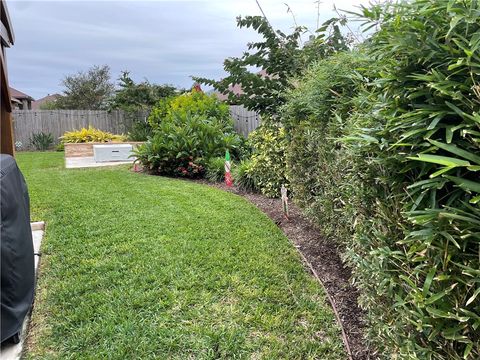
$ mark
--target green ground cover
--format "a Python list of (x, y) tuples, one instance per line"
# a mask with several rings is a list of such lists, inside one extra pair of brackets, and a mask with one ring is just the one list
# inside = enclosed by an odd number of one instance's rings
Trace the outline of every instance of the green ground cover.
[(132, 173), (125, 167), (64, 170), (62, 153), (19, 153), (17, 159), (29, 185), (32, 207), (32, 220), (46, 220), (47, 230), (43, 245), (42, 265), (29, 340), (27, 359), (154, 359), (345, 359), (339, 330), (320, 285), (305, 271), (295, 250), (274, 223), (243, 198), (205, 186), (184, 181)]

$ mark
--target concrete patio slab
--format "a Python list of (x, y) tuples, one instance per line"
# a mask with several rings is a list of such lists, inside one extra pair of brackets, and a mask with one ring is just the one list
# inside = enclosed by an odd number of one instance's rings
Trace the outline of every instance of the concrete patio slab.
[[(7, 344), (1, 347), (0, 352), (0, 360), (19, 360), (22, 354), (25, 336), (26, 331), (28, 322), (30, 318), (30, 314), (28, 314), (23, 322), (20, 341), (18, 344)], [(40, 254), (40, 249), (41, 244), (44, 234), (44, 223), (42, 222), (31, 223), (32, 230), (33, 244), (35, 254)], [(36, 255), (34, 256), (35, 266), (35, 273), (37, 274), (38, 267), (40, 259), (40, 256)]]
[(126, 164), (133, 164), (134, 159), (127, 161), (123, 161), (101, 162), (95, 162), (93, 155), (88, 157), (75, 157), (65, 158), (65, 168), (84, 168), (95, 167), (112, 166)]

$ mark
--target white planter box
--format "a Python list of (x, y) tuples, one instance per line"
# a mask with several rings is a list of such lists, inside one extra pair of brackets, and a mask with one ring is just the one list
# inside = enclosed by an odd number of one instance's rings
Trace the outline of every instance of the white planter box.
[(111, 145), (94, 145), (93, 148), (94, 158), (95, 162), (101, 162), (124, 161), (132, 161), (132, 158), (129, 158), (132, 152), (132, 145), (128, 144), (113, 144)]

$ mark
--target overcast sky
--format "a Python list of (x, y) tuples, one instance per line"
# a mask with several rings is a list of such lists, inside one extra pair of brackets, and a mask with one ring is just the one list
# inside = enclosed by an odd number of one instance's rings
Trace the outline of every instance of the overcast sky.
[[(96, 65), (108, 64), (111, 68), (112, 79), (117, 79), (122, 70), (129, 70), (134, 80), (140, 81), (146, 78), (152, 83), (166, 83), (181, 87), (188, 87), (192, 85), (191, 75), (218, 79), (224, 76), (223, 60), (228, 57), (241, 55), (248, 42), (258, 39), (254, 30), (236, 28), (237, 15), (261, 15), (255, 0), (221, 0), (165, 1), (161, 0), (141, 1), (35, 1), (7, 0), (15, 35), (15, 45), (7, 51), (9, 78), (11, 86), (37, 99), (49, 94), (62, 91), (61, 81), (65, 76)], [(291, 31), (294, 23), (291, 14), (287, 12), (286, 1), (295, 14), (297, 23), (315, 30), (317, 19), (317, 6), (314, 0), (260, 0), (263, 9), (274, 28)], [(360, 4), (367, 4), (369, 0), (322, 0), (320, 6), (320, 22), (334, 16), (333, 3), (339, 8), (353, 10)]]

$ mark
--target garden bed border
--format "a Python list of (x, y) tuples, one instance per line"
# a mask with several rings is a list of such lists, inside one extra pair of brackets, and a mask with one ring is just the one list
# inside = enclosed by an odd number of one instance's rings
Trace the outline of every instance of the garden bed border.
[(100, 142), (78, 143), (64, 143), (65, 153), (65, 158), (78, 157), (94, 157), (93, 148), (94, 145), (102, 145), (125, 144), (130, 144), (134, 149), (145, 142), (125, 141), (127, 142)]

